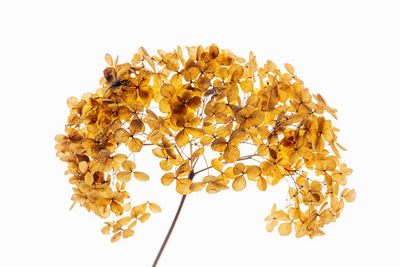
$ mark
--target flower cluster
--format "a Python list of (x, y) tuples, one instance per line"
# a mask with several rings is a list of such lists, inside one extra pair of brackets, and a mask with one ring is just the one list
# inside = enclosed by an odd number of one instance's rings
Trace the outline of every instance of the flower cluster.
[[(311, 237), (324, 234), (321, 229), (324, 225), (336, 221), (344, 206), (344, 200), (350, 202), (355, 200), (355, 189), (339, 188), (345, 185), (352, 170), (340, 161), (339, 149), (345, 150), (337, 141), (336, 129), (324, 115), (326, 111), (336, 119), (336, 110), (330, 107), (320, 94), (312, 95), (295, 73), (291, 64), (285, 64), (286, 73), (280, 70), (270, 61), (259, 67), (251, 51), (248, 61), (233, 54), (230, 50), (211, 45), (205, 48), (201, 46), (187, 47), (188, 57), (184, 57), (180, 46), (172, 52), (158, 51), (158, 55), (150, 56), (142, 46), (129, 63), (120, 64), (107, 53), (105, 59), (109, 66), (104, 71), (100, 81), (101, 87), (94, 93), (86, 93), (79, 99), (71, 97), (67, 102), (70, 112), (65, 130), (66, 134), (56, 136), (57, 157), (69, 164), (66, 174), (71, 175), (69, 181), (73, 186), (72, 202), (79, 204), (102, 218), (112, 215), (116, 218), (113, 222), (107, 222), (102, 232), (107, 234), (112, 230), (112, 242), (134, 235), (133, 228), (138, 220), (143, 223), (149, 218), (151, 212), (160, 212), (161, 208), (157, 204), (146, 202), (132, 207), (126, 185), (133, 178), (142, 181), (149, 180), (149, 175), (136, 169), (135, 160), (130, 157), (148, 147), (159, 160), (159, 166), (165, 173), (161, 178), (161, 183), (166, 186), (174, 184), (177, 192), (183, 195), (204, 190), (208, 193), (216, 193), (231, 188), (236, 191), (242, 191), (250, 182), (263, 191), (284, 179), (289, 183), (289, 202), (285, 210), (277, 210), (275, 204), (267, 218), (267, 231), (271, 231), (279, 224), (278, 230), (281, 235), (289, 235), (294, 228), (297, 238), (306, 235)], [(128, 155), (119, 152), (121, 147), (125, 147), (132, 152)]]

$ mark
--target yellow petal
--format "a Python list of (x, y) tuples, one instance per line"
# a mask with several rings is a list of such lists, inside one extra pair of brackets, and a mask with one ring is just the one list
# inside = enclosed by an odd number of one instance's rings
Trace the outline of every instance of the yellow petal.
[(124, 160), (126, 161), (122, 162), (122, 168), (127, 171), (130, 172), (136, 168), (136, 164), (133, 162), (129, 160)]
[(204, 136), (204, 133), (202, 129), (192, 127), (188, 127), (187, 129), (190, 134), (195, 138), (198, 139), (196, 138), (200, 138)]
[(247, 138), (247, 135), (246, 130), (239, 128), (232, 132), (231, 137), (230, 135), (229, 143), (232, 144), (237, 144), (243, 141)]
[(316, 191), (317, 192), (322, 190), (322, 186), (320, 182), (314, 180), (313, 182), (312, 180), (310, 187), (312, 191)]
[(177, 179), (176, 184), (176, 191), (181, 194), (183, 195), (187, 195), (187, 194), (191, 193), (190, 187), (192, 183), (192, 181), (190, 179), (186, 178), (179, 178), (181, 179)]
[(127, 160), (127, 156), (123, 154), (116, 154), (112, 156), (112, 160), (113, 162), (114, 168), (119, 169), (120, 166), (122, 166), (123, 162)]
[(178, 167), (178, 168), (175, 172), (175, 176), (177, 177), (181, 177), (189, 174), (190, 172), (190, 166), (189, 161), (185, 161), (185, 163), (184, 163)]
[(145, 181), (149, 180), (149, 176), (145, 173), (144, 172), (140, 172), (134, 171), (136, 172), (133, 172), (135, 178), (140, 181)]
[(246, 186), (246, 180), (244, 176), (243, 175), (239, 175), (241, 176), (236, 177), (232, 184), (232, 186), (233, 190), (238, 191), (239, 191), (243, 190)]
[(285, 236), (289, 235), (290, 234), (292, 230), (292, 226), (291, 222), (287, 222), (289, 223), (284, 223), (280, 224), (278, 228), (280, 235)]
[(74, 96), (70, 97), (67, 100), (67, 105), (69, 108), (73, 108), (77, 106), (79, 104), (79, 100), (75, 97)]
[(143, 122), (139, 119), (135, 119), (131, 121), (129, 128), (131, 134), (134, 135), (138, 133), (143, 132), (145, 131), (145, 127)]
[(252, 166), (247, 166), (247, 168), (245, 172), (246, 172), (246, 175), (250, 178), (248, 179), (252, 179), (256, 178), (260, 175), (261, 171), (260, 167), (255, 165), (250, 165)]
[(161, 183), (166, 186), (170, 185), (174, 180), (175, 179), (175, 175), (171, 172), (164, 174), (161, 178)]
[(184, 129), (179, 132), (178, 133), (175, 137), (175, 141), (178, 146), (181, 147), (182, 147), (188, 143), (189, 139), (189, 137), (187, 131)]
[(253, 91), (253, 81), (252, 83), (251, 79), (247, 79), (243, 80), (239, 82), (240, 86), (243, 91), (243, 92), (248, 93), (254, 92)]
[(160, 206), (154, 203), (149, 203), (149, 207), (152, 212), (154, 213), (158, 213), (162, 211)]
[(281, 221), (290, 221), (289, 215), (287, 213), (282, 210), (278, 210), (276, 213), (276, 218)]
[(150, 213), (144, 213), (143, 215), (138, 218), (138, 220), (142, 223), (146, 222), (150, 216)]
[(131, 173), (127, 171), (121, 171), (117, 173), (117, 179), (121, 181), (121, 182), (125, 182), (125, 183), (130, 181), (131, 177)]
[(277, 220), (271, 220), (271, 221), (267, 223), (266, 228), (266, 229), (268, 232), (272, 232), (274, 228), (277, 224)]
[(83, 174), (84, 172), (85, 174), (88, 168), (88, 163), (86, 161), (83, 161), (79, 162), (79, 171)]
[(121, 237), (122, 233), (121, 232), (117, 232), (119, 233), (114, 234), (111, 239), (111, 243), (112, 241), (113, 243), (119, 241)]
[(264, 112), (260, 110), (255, 110), (246, 121), (245, 126), (245, 128), (247, 128), (255, 126), (262, 125), (264, 121), (265, 117)]
[(225, 149), (224, 152), (223, 156), (224, 160), (228, 163), (236, 162), (239, 158), (240, 157), (240, 153), (239, 149), (235, 146), (228, 144)]
[(265, 179), (266, 178), (260, 177), (259, 178), (257, 182), (257, 188), (262, 191), (265, 191), (267, 187), (267, 183)]
[(130, 151), (135, 152), (140, 152), (143, 146), (143, 142), (139, 139), (134, 137), (129, 141), (129, 145), (128, 146)]
[(174, 96), (176, 94), (175, 89), (171, 84), (166, 83), (161, 86), (161, 90), (160, 92), (162, 96), (166, 98), (170, 98)]
[(128, 226), (128, 230), (129, 229), (133, 228), (137, 223), (137, 220), (135, 220)]
[(218, 159), (213, 159), (212, 161), (211, 159), (211, 164), (213, 167), (215, 169), (220, 172), (222, 172), (223, 168), (223, 164), (222, 161), (221, 161)]
[(201, 138), (200, 142), (203, 146), (207, 146), (213, 141), (213, 137), (211, 136), (205, 136)]
[(201, 148), (196, 149), (191, 156), (191, 161), (194, 162), (194, 160), (198, 158), (199, 157), (204, 154), (204, 147), (199, 147)]
[(162, 170), (167, 171), (171, 170), (173, 166), (172, 162), (169, 160), (161, 160), (159, 164)]
[(199, 77), (194, 83), (195, 87), (201, 89), (203, 91), (207, 89), (211, 86), (210, 80), (206, 77), (202, 76), (204, 77)]
[(203, 178), (203, 182), (209, 183), (212, 182), (216, 182), (220, 179), (213, 175), (209, 175)]
[(233, 170), (233, 174), (238, 175), (240, 175), (244, 173), (245, 171), (245, 165), (242, 163), (238, 163), (234, 165)]
[(134, 218), (136, 218), (141, 215), (145, 213), (147, 207), (147, 203), (142, 203), (144, 204), (141, 204), (132, 208), (131, 212), (131, 216)]
[(132, 219), (132, 217), (130, 216), (126, 216), (122, 218), (117, 221), (117, 224), (121, 226), (124, 226), (128, 224)]
[(354, 189), (352, 189), (344, 195), (345, 200), (348, 202), (353, 202), (356, 198), (356, 193)]
[(114, 134), (114, 139), (119, 143), (123, 143), (127, 141), (129, 139), (130, 135), (125, 129), (121, 128), (117, 130), (116, 130)]
[(111, 226), (108, 225), (104, 226), (101, 230), (102, 233), (105, 234), (110, 234), (110, 227)]
[(291, 64), (287, 63), (284, 64), (286, 70), (291, 74), (294, 75), (294, 68)]
[(195, 182), (190, 185), (190, 189), (192, 192), (196, 192), (200, 191), (204, 188), (207, 183), (205, 182)]
[(220, 137), (216, 139), (211, 143), (211, 149), (215, 151), (220, 152), (224, 151), (225, 147), (226, 149), (226, 143), (227, 145), (226, 139), (224, 137)]
[(133, 230), (128, 228), (128, 229), (123, 230), (122, 232), (122, 236), (123, 238), (127, 238), (132, 236), (134, 235), (134, 231)]
[(266, 144), (262, 144), (258, 147), (257, 152), (257, 154), (261, 156), (265, 156), (269, 155), (269, 148)]
[(113, 66), (113, 60), (110, 54), (106, 53), (105, 55), (105, 59), (108, 65)]
[(111, 211), (117, 215), (118, 216), (122, 215), (123, 211), (123, 207), (121, 205), (114, 201), (112, 201), (110, 205), (110, 207)]
[(85, 175), (84, 180), (86, 184), (91, 185), (93, 184), (94, 180), (93, 174), (89, 172), (88, 171)]
[(210, 194), (214, 194), (219, 192), (221, 190), (217, 185), (216, 183), (209, 183), (206, 188), (206, 192)]

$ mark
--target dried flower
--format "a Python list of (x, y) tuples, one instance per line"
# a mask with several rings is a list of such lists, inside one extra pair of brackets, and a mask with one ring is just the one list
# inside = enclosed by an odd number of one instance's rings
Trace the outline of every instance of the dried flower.
[(173, 184), (179, 194), (185, 195), (204, 190), (209, 193), (216, 193), (231, 188), (236, 191), (244, 190), (246, 186), (256, 186), (261, 192), (285, 179), (289, 185), (289, 202), (285, 210), (277, 210), (275, 203), (266, 219), (269, 233), (277, 226), (281, 235), (289, 235), (294, 228), (297, 238), (306, 235), (311, 237), (324, 234), (321, 229), (325, 225), (335, 221), (339, 216), (344, 206), (344, 201), (353, 202), (356, 196), (354, 189), (338, 189), (347, 184), (347, 177), (353, 171), (341, 162), (338, 148), (345, 150), (337, 141), (337, 130), (324, 115), (326, 111), (336, 119), (336, 110), (328, 106), (321, 94), (312, 95), (297, 76), (292, 65), (285, 63), (286, 72), (281, 72), (271, 60), (259, 67), (251, 51), (248, 61), (233, 54), (230, 50), (211, 45), (207, 47), (187, 47), (189, 58), (184, 58), (180, 46), (172, 52), (158, 51), (158, 55), (150, 56), (144, 48), (140, 48), (130, 63), (120, 64), (107, 53), (105, 58), (108, 65), (99, 83), (103, 86), (94, 93), (86, 93), (79, 99), (72, 97), (67, 100), (70, 113), (64, 135), (56, 135), (57, 156), (68, 164), (69, 181), (73, 186), (72, 200), (102, 218), (114, 215), (116, 219), (102, 228), (102, 234), (112, 234), (111, 242), (134, 235), (133, 227), (139, 222), (144, 223), (150, 216), (149, 211), (154, 213), (162, 211), (157, 204), (148, 202), (132, 206), (127, 200), (131, 197), (125, 189), (132, 177), (142, 182), (149, 180), (149, 175), (143, 172), (129, 156), (119, 152), (119, 148), (126, 146), (134, 155), (150, 146), (155, 157), (159, 159), (160, 168), (166, 172), (161, 178), (161, 183), (166, 186)]

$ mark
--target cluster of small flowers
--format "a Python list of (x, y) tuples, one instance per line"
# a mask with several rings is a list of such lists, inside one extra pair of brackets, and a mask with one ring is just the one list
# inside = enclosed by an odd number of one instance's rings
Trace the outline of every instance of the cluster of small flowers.
[[(311, 95), (290, 64), (285, 64), (286, 72), (282, 72), (269, 60), (260, 68), (251, 51), (248, 61), (233, 54), (230, 50), (211, 45), (205, 48), (201, 46), (187, 47), (188, 59), (184, 58), (181, 47), (170, 53), (158, 49), (158, 55), (150, 56), (142, 46), (133, 57), (131, 63), (118, 64), (118, 58), (114, 61), (108, 53), (105, 58), (108, 65), (100, 81), (101, 87), (94, 93), (85, 93), (80, 100), (74, 97), (67, 99), (70, 113), (64, 135), (56, 135), (57, 157), (69, 164), (66, 174), (73, 175), (70, 179), (74, 192), (72, 199), (102, 218), (107, 218), (112, 213), (119, 218), (116, 222), (108, 222), (101, 232), (108, 233), (113, 230), (112, 241), (132, 236), (137, 220), (144, 223), (150, 215), (146, 210), (148, 205), (152, 212), (162, 211), (155, 203), (145, 203), (133, 207), (125, 201), (130, 197), (125, 188), (132, 176), (141, 181), (149, 180), (149, 175), (136, 169), (136, 164), (126, 155), (117, 151), (120, 146), (125, 146), (133, 153), (138, 153), (147, 146), (153, 146), (152, 152), (160, 161), (160, 168), (166, 172), (161, 178), (162, 185), (171, 185), (174, 181), (177, 193), (185, 195), (205, 189), (209, 193), (215, 193), (231, 188), (239, 192), (246, 187), (247, 181), (255, 182), (258, 189), (262, 191), (284, 179), (288, 180), (291, 203), (286, 211), (276, 209), (276, 204), (267, 218), (267, 230), (271, 231), (281, 222), (278, 229), (281, 235), (289, 235), (294, 227), (297, 237), (307, 235), (311, 237), (324, 234), (321, 229), (324, 225), (335, 221), (344, 207), (344, 200), (350, 202), (355, 200), (355, 191), (345, 188), (340, 191), (338, 186), (344, 186), (352, 170), (341, 162), (338, 148), (345, 150), (337, 141), (337, 129), (323, 115), (326, 111), (336, 119), (336, 110), (329, 107), (321, 94)], [(196, 181), (198, 175), (205, 171), (209, 173)], [(207, 167), (198, 169), (202, 159)], [(306, 170), (313, 172), (315, 177), (311, 178)]]

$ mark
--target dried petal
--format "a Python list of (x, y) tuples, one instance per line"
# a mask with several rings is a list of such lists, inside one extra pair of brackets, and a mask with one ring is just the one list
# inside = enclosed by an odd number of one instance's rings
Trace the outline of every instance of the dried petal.
[(233, 190), (238, 191), (239, 191), (243, 190), (246, 186), (246, 180), (244, 176), (243, 175), (239, 175), (241, 176), (236, 177), (232, 184), (232, 186)]
[(152, 212), (156, 213), (161, 212), (161, 210), (160, 206), (156, 205), (158, 204), (153, 203), (149, 203), (149, 207)]
[(149, 176), (145, 173), (143, 172), (134, 171), (133, 173), (135, 178), (140, 181), (145, 181), (149, 180)]

